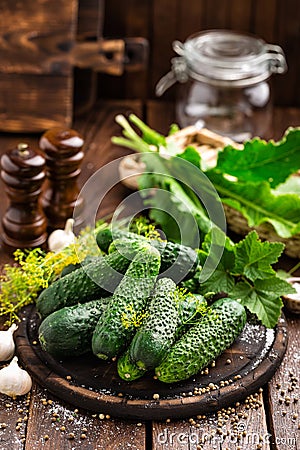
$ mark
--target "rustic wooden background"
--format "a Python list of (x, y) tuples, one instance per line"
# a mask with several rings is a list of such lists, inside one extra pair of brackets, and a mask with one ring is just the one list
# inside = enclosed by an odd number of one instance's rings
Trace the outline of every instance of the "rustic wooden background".
[[(183, 41), (192, 33), (206, 29), (219, 28), (233, 29), (257, 34), (268, 42), (280, 45), (284, 49), (289, 67), (288, 72), (284, 75), (275, 75), (273, 79), (275, 105), (288, 106), (300, 106), (300, 0), (128, 0), (124, 1), (116, 0), (106, 0), (105, 9), (104, 36), (139, 36), (146, 37), (150, 44), (150, 57), (148, 69), (142, 73), (128, 73), (120, 78), (113, 78), (107, 75), (99, 75), (98, 84), (98, 96), (109, 98), (155, 98), (154, 88), (159, 78), (169, 70), (171, 57), (175, 55), (172, 50), (172, 43), (176, 38)], [(164, 99), (174, 99), (175, 89), (172, 89), (164, 95)]]
[[(300, 99), (300, 0), (83, 0), (62, 0), (58, 2), (51, 0), (37, 0), (33, 2), (26, 0), (0, 0), (0, 131), (39, 132), (57, 125), (71, 125), (74, 109), (79, 116), (86, 112), (96, 99), (138, 99), (144, 102), (155, 99), (155, 85), (162, 76), (169, 71), (171, 58), (176, 55), (172, 49), (172, 42), (177, 39), (184, 42), (189, 35), (202, 30), (223, 28), (255, 34), (263, 38), (266, 42), (281, 45), (286, 55), (289, 70), (286, 74), (271, 76), (274, 87), (274, 102), (276, 106), (300, 107)], [(96, 60), (99, 51), (95, 41), (101, 37), (110, 38), (143, 37), (149, 41), (149, 62), (143, 71), (126, 70), (122, 76), (115, 76), (104, 73), (106, 67), (96, 68), (102, 72), (96, 73), (87, 68), (82, 69), (82, 64), (86, 57), (85, 51), (82, 61), (74, 51), (84, 44), (94, 45), (94, 56)], [(176, 89), (173, 87), (161, 97), (163, 102), (175, 99)]]

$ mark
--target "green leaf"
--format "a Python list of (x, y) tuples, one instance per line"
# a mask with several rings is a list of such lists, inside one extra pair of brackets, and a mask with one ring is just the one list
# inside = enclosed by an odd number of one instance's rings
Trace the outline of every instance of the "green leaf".
[(212, 227), (210, 231), (205, 235), (205, 238), (202, 244), (201, 248), (207, 252), (209, 252), (212, 244), (217, 245), (232, 251), (234, 250), (235, 245), (228, 236), (226, 236), (224, 232), (218, 228), (214, 227)]
[[(202, 245), (202, 250), (200, 250), (198, 255), (201, 265), (203, 266), (210, 255), (212, 265), (216, 263), (216, 267), (212, 274), (205, 282), (201, 284), (201, 293), (214, 292), (218, 293), (222, 292), (227, 293), (233, 289), (235, 282), (235, 278), (231, 273), (233, 270), (235, 263), (234, 245), (227, 236), (225, 241), (221, 231), (217, 229), (213, 229), (206, 235)], [(217, 246), (221, 246), (223, 253), (216, 251)], [(222, 255), (220, 261), (215, 261), (215, 254), (218, 258), (220, 254)], [(214, 237), (212, 239), (212, 233), (214, 233)]]
[[(153, 195), (144, 198), (144, 204), (152, 209), (149, 214), (152, 220), (159, 224), (169, 240), (180, 242), (185, 245), (195, 248), (199, 246), (199, 220), (201, 219), (196, 220), (196, 216), (203, 219), (202, 227), (206, 226), (205, 233), (211, 225), (209, 220), (203, 211), (196, 207), (189, 197), (184, 191), (179, 183), (171, 177), (160, 177), (157, 175), (148, 174), (139, 178), (139, 187), (145, 189), (145, 187), (156, 185), (159, 189), (154, 190)], [(145, 191), (141, 190), (141, 196), (143, 197)]]
[(201, 293), (204, 294), (208, 292), (212, 292), (221, 293), (219, 292), (229, 293), (233, 289), (235, 282), (234, 276), (230, 273), (233, 267), (234, 263), (234, 254), (225, 249), (220, 262), (215, 270), (208, 280), (201, 284)]
[[(201, 232), (206, 233), (210, 230), (212, 224), (205, 211), (196, 192), (183, 182), (177, 181), (183, 179), (188, 181), (191, 170), (187, 173), (189, 168), (194, 170), (193, 176), (199, 184), (204, 177), (203, 186), (206, 179), (207, 188), (209, 199), (213, 195), (210, 182), (204, 174), (198, 169), (188, 162), (185, 163), (178, 157), (167, 159), (158, 154), (153, 153), (141, 155), (142, 160), (145, 164), (148, 171), (138, 178), (139, 189), (144, 197), (143, 190), (155, 187), (161, 189), (153, 191), (153, 195), (147, 197), (144, 203), (148, 206), (167, 212), (168, 216), (173, 214), (174, 218), (183, 229), (187, 229), (191, 225), (190, 235), (193, 230), (193, 223), (196, 222)], [(157, 213), (151, 211), (152, 217), (157, 216), (156, 220), (163, 220), (167, 217), (161, 212)], [(163, 225), (167, 225), (170, 232), (170, 221), (168, 217), (165, 223), (157, 222)]]
[(256, 280), (253, 285), (242, 281), (237, 283), (229, 295), (235, 299), (239, 299), (243, 305), (249, 309), (249, 311), (257, 315), (258, 319), (268, 328), (273, 328), (277, 323), (280, 316), (283, 304), (280, 296), (295, 292), (291, 285), (287, 282), (274, 276), (265, 280)]
[(288, 238), (296, 234), (300, 231), (300, 197), (295, 194), (290, 194), (274, 195), (271, 190), (270, 185), (266, 182), (261, 182), (257, 183), (249, 182), (245, 183), (232, 181), (227, 179), (222, 175), (217, 173), (213, 169), (205, 173), (214, 185), (220, 195), (222, 202), (241, 212), (247, 220), (250, 227), (255, 227), (266, 222), (270, 223), (274, 228), (277, 234), (282, 237)]
[(185, 160), (190, 162), (197, 167), (200, 168), (201, 164), (201, 157), (199, 153), (194, 147), (190, 146), (186, 147), (183, 153), (177, 154), (177, 156)]
[(237, 150), (230, 146), (226, 147), (222, 152), (219, 152), (216, 170), (237, 177), (239, 181), (245, 182), (250, 181), (268, 181), (272, 188), (285, 181), (287, 177), (296, 172), (300, 167), (300, 128), (290, 128), (280, 142), (269, 141), (269, 142), (256, 138), (245, 143), (243, 150)]
[(271, 277), (275, 275), (275, 272), (270, 265), (276, 263), (284, 248), (284, 244), (277, 242), (272, 243), (267, 241), (265, 242), (261, 242), (256, 232), (252, 231), (241, 241), (235, 246), (235, 265), (233, 273), (237, 275), (245, 275), (249, 280), (253, 281), (257, 279), (262, 279)]

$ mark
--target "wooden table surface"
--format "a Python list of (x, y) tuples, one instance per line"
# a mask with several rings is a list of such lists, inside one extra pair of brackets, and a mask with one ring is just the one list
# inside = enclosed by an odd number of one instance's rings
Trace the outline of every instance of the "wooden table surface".
[[(77, 409), (61, 401), (34, 383), (30, 395), (14, 400), (0, 394), (0, 450), (37, 450), (42, 449), (69, 450), (73, 449), (92, 450), (180, 450), (219, 449), (242, 450), (262, 449), (295, 450), (300, 449), (300, 411), (298, 399), (299, 395), (300, 368), (300, 336), (299, 331), (300, 317), (286, 313), (289, 335), (288, 350), (280, 367), (271, 381), (258, 392), (242, 404), (234, 404), (229, 409), (207, 417), (192, 417), (185, 420), (168, 420), (161, 422), (140, 422), (124, 421)], [(175, 119), (172, 105), (153, 102), (143, 105), (138, 101), (100, 103), (88, 114), (75, 120), (74, 128), (81, 132), (85, 138), (85, 157), (80, 178), (81, 186), (98, 169), (108, 162), (126, 154), (126, 150), (112, 145), (110, 141), (111, 136), (119, 133), (119, 127), (114, 123), (114, 118), (117, 113), (135, 112), (159, 131), (166, 132), (169, 124)], [(290, 108), (274, 110), (273, 133), (269, 136), (279, 139), (287, 126), (300, 126), (300, 110)], [(37, 146), (39, 135), (16, 135), (1, 133), (0, 138), (0, 150), (1, 154), (19, 142), (25, 142)], [(101, 206), (99, 215), (104, 216), (113, 211), (120, 201), (129, 192), (122, 186), (118, 185), (109, 194)], [(2, 217), (7, 206), (7, 200), (3, 194), (0, 204), (0, 217)], [(0, 260), (1, 266), (11, 258), (0, 248)], [(297, 261), (284, 258), (284, 267), (292, 267)], [(4, 192), (2, 183), (0, 192)]]

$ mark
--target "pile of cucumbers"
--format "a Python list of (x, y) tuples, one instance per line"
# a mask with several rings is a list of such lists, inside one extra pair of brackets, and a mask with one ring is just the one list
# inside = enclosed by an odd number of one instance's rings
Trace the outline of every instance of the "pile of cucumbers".
[(102, 360), (117, 360), (118, 375), (128, 382), (143, 376), (147, 371), (154, 371), (157, 378), (164, 383), (172, 383), (184, 380), (199, 372), (231, 345), (244, 328), (246, 321), (246, 311), (240, 303), (229, 298), (218, 299), (208, 307), (205, 299), (200, 295), (186, 293), (182, 294), (177, 285), (183, 280), (191, 278), (194, 274), (198, 265), (197, 253), (191, 248), (169, 242), (150, 240), (129, 232), (119, 231), (113, 234), (110, 230), (104, 230), (97, 235), (97, 243), (105, 255), (95, 259), (60, 278), (41, 293), (36, 302), (37, 309), (42, 319), (39, 329), (39, 340), (42, 348), (56, 358), (74, 357), (92, 351), (94, 355)]

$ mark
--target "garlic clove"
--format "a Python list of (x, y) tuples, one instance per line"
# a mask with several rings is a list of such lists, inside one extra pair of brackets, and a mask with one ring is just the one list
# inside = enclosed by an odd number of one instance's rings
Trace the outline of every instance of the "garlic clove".
[(24, 370), (19, 367), (18, 362), (18, 358), (15, 356), (12, 360), (9, 365), (0, 370), (0, 392), (14, 398), (18, 396), (24, 395), (29, 392), (32, 386), (32, 381), (30, 375)]
[(13, 357), (15, 350), (15, 345), (14, 341), (13, 336), (14, 331), (18, 328), (16, 324), (13, 324), (8, 330), (4, 331), (0, 331), (0, 361), (5, 361), (9, 360)]
[(49, 235), (48, 240), (48, 247), (50, 251), (57, 253), (62, 250), (62, 249), (75, 242), (75, 234), (73, 233), (74, 219), (70, 218), (66, 222), (64, 230), (60, 229), (55, 230)]

